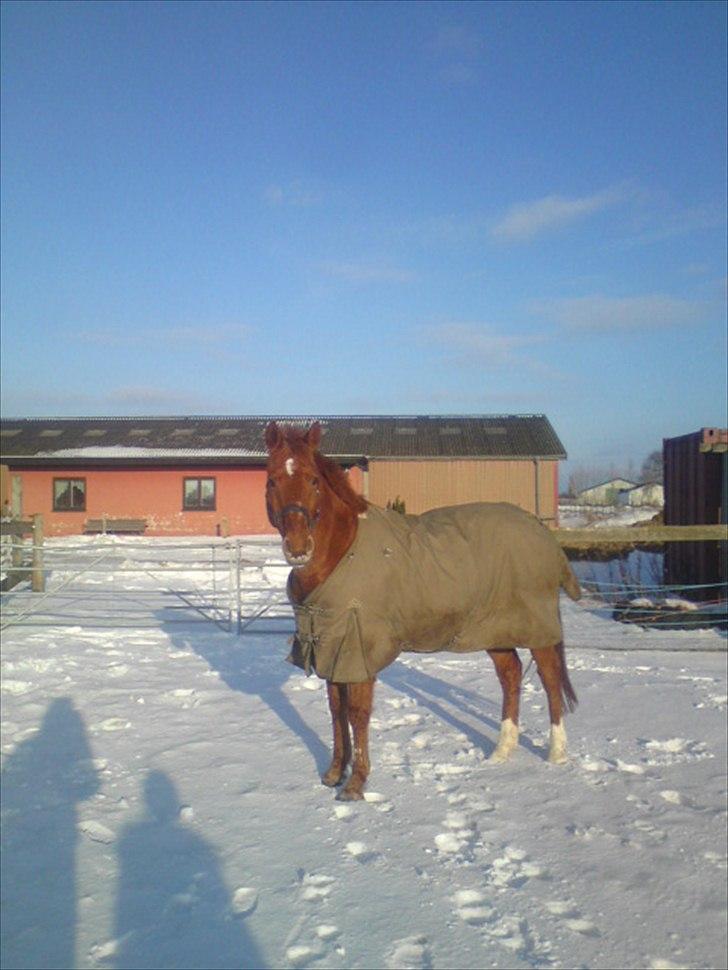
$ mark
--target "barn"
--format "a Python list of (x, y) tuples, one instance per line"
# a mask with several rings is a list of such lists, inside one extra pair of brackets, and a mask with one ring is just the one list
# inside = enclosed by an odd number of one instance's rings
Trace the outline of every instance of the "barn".
[(4, 513), (22, 518), (41, 512), (48, 536), (137, 527), (148, 535), (246, 535), (272, 532), (265, 513), (265, 467), (264, 430), (269, 420), (304, 426), (317, 419), (324, 431), (322, 450), (348, 470), (354, 487), (377, 505), (403, 501), (407, 512), (418, 513), (434, 507), (476, 501), (509, 501), (539, 516), (549, 527), (558, 524), (558, 462), (567, 457), (564, 448), (545, 414), (525, 415), (423, 416), (239, 416), (6, 419), (1, 426)]
[(624, 492), (636, 487), (636, 483), (622, 478), (614, 478), (594, 485), (579, 492), (575, 498), (575, 503), (580, 505), (597, 506), (613, 506), (618, 504), (620, 495)]

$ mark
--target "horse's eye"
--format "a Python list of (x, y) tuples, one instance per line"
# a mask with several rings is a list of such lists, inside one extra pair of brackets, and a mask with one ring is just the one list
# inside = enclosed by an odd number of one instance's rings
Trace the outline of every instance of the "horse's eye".
[(311, 483), (314, 487), (318, 487), (319, 483), (319, 478), (315, 476), (311, 478)]

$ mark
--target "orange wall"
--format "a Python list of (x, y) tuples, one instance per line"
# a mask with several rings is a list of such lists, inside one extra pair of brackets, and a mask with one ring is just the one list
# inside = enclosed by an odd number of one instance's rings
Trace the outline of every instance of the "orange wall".
[[(44, 515), (44, 530), (47, 535), (81, 534), (86, 518), (98, 518), (105, 513), (108, 517), (142, 518), (147, 520), (146, 535), (216, 535), (224, 516), (229, 521), (229, 534), (256, 534), (273, 532), (265, 511), (265, 489), (266, 473), (264, 468), (177, 468), (148, 469), (132, 468), (111, 470), (62, 468), (50, 470), (28, 469), (12, 469), (12, 474), (22, 476), (22, 512), (24, 519), (37, 512)], [(211, 477), (216, 479), (216, 511), (182, 511), (183, 481), (185, 477)], [(53, 478), (86, 478), (86, 510), (77, 512), (54, 512), (52, 506)]]
[[(266, 470), (262, 467), (155, 468), (77, 469), (21, 469), (10, 466), (10, 474), (22, 478), (22, 517), (42, 512), (46, 535), (81, 534), (87, 518), (113, 517), (144, 518), (147, 522), (146, 535), (213, 535), (225, 533), (224, 517), (229, 535), (273, 534), (265, 509)], [(535, 471), (534, 464), (503, 461), (431, 462), (371, 462), (367, 484), (368, 498), (379, 506), (398, 496), (405, 499), (408, 511), (417, 513), (433, 507), (471, 501), (511, 501), (535, 512)], [(86, 478), (86, 510), (81, 512), (56, 512), (52, 511), (53, 478)], [(183, 480), (187, 477), (211, 477), (216, 479), (216, 509), (212, 511), (182, 511)], [(549, 525), (556, 525), (558, 462), (538, 462), (539, 514)], [(364, 472), (357, 466), (349, 470), (351, 485), (362, 494), (365, 490)]]
[[(11, 474), (22, 477), (22, 515), (25, 519), (35, 513), (43, 513), (45, 535), (81, 534), (87, 518), (99, 518), (103, 515), (122, 518), (144, 518), (147, 522), (146, 535), (216, 535), (224, 517), (228, 519), (229, 535), (273, 534), (265, 509), (266, 470), (262, 467), (232, 468), (169, 468), (86, 469), (60, 468), (51, 470), (11, 468)], [(183, 481), (186, 477), (211, 477), (216, 479), (216, 511), (182, 511)], [(53, 478), (86, 478), (86, 510), (77, 512), (53, 512)], [(363, 477), (360, 469), (352, 468), (351, 481), (355, 489), (362, 491)]]

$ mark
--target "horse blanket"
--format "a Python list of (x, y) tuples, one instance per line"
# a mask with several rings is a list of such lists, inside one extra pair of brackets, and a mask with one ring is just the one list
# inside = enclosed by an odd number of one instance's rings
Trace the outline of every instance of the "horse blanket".
[(533, 515), (507, 503), (477, 503), (433, 510), (420, 515), (406, 515), (372, 506), (359, 520), (355, 540), (327, 579), (298, 604), (289, 593), (296, 619), (296, 633), (288, 660), (306, 671), (335, 682), (361, 682), (369, 679), (394, 661), (401, 651), (428, 652), (443, 650), (458, 653), (478, 650), (551, 647), (563, 640), (558, 597), (562, 586), (574, 600), (580, 596), (579, 585), (556, 538)]

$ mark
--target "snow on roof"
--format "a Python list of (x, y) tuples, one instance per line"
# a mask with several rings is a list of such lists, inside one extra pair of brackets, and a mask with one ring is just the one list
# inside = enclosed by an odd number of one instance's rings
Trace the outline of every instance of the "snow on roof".
[(150, 448), (135, 446), (89, 446), (81, 448), (68, 448), (50, 451), (37, 452), (33, 457), (40, 458), (107, 458), (111, 459), (128, 458), (178, 458), (182, 459), (199, 458), (238, 458), (261, 457), (261, 452), (242, 449), (230, 449)]

